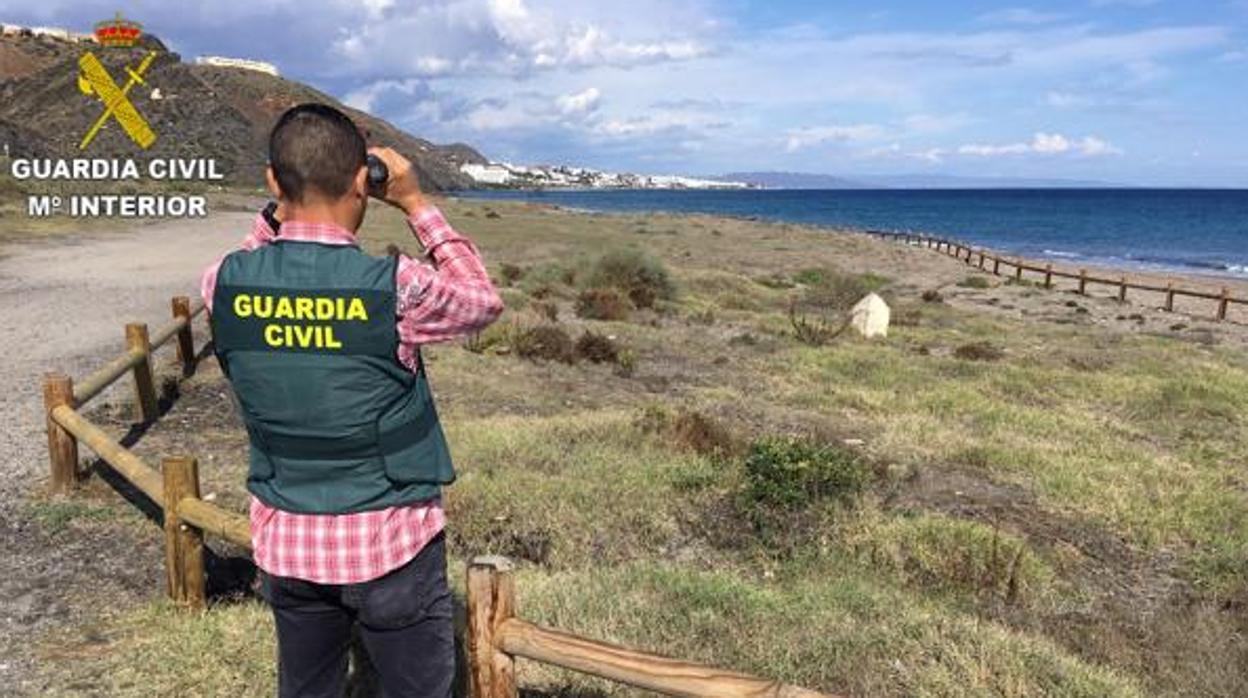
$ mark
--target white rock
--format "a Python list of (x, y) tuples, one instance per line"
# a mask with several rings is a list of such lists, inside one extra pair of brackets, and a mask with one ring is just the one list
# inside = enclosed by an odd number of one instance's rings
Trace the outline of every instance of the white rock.
[(858, 302), (851, 311), (851, 326), (867, 339), (879, 336), (887, 336), (891, 313), (889, 306), (876, 293), (871, 293)]

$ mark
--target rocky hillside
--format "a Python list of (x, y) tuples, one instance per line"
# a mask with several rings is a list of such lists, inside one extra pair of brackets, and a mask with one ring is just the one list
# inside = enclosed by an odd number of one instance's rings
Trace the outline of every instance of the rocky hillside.
[[(145, 157), (214, 157), (232, 184), (260, 186), (266, 154), (268, 131), (282, 110), (306, 100), (327, 103), (346, 110), (369, 134), (371, 143), (393, 147), (415, 162), (423, 185), (430, 190), (452, 190), (473, 185), (458, 169), (465, 162), (483, 163), (487, 160), (471, 147), (461, 144), (439, 146), (406, 133), (383, 120), (346, 107), (333, 98), (306, 85), (260, 72), (183, 63), (177, 53), (168, 53), (156, 38), (147, 36), (143, 46), (132, 50), (96, 48), (95, 52), (119, 84), (127, 66), (137, 66), (148, 47), (162, 51), (144, 76), (148, 84), (134, 87), (129, 97), (159, 136)], [(45, 37), (0, 37), (0, 144), (8, 145), (11, 156), (79, 157), (78, 142), (101, 112), (100, 103), (79, 92), (77, 61), (83, 46)], [(104, 128), (85, 154), (93, 157), (136, 157), (139, 152), (114, 121)]]

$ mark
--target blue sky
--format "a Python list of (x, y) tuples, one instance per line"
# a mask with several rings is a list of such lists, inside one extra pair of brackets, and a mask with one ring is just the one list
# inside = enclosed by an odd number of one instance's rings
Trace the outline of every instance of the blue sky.
[(891, 1), (859, 2), (683, 2), (656, 0), (333, 0), (315, 3), (292, 0), (219, 0), (209, 3), (0, 0), (0, 21), (64, 25), (83, 30), (120, 8), (188, 57), (207, 53), (272, 60), (282, 71), (432, 140), (469, 142), (494, 159), (531, 163), (568, 163), (622, 170), (700, 174), (763, 169), (843, 174), (933, 173), (1091, 179), (1137, 184), (1248, 186), (1248, 0), (1075, 0), (1043, 3)]

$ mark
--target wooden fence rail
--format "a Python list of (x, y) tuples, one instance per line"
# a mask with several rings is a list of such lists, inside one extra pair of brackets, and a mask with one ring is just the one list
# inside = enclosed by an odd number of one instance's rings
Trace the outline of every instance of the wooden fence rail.
[[(1229, 308), (1232, 304), (1248, 305), (1248, 298), (1232, 297), (1229, 287), (1222, 287), (1220, 292), (1214, 292), (1177, 288), (1171, 283), (1165, 285), (1131, 282), (1124, 276), (1109, 278), (1089, 275), (1087, 268), (1076, 273), (1055, 269), (1052, 264), (1038, 265), (1019, 258), (1009, 258), (953, 240), (905, 232), (866, 230), (867, 235), (944, 252), (950, 256), (963, 260), (966, 264), (986, 271), (986, 261), (992, 261), (992, 274), (1000, 276), (1012, 276), (1017, 280), (1023, 280), (1025, 272), (1044, 274), (1043, 284), (1044, 288), (1053, 288), (1053, 278), (1064, 278), (1078, 281), (1078, 293), (1086, 296), (1088, 284), (1099, 284), (1118, 288), (1117, 299), (1126, 303), (1128, 289), (1164, 293), (1166, 298), (1163, 308), (1168, 311), (1174, 311), (1174, 300), (1176, 296), (1216, 301), (1213, 317), (1220, 322), (1227, 319)], [(1014, 269), (1011, 273), (1002, 274), (1002, 266)], [(977, 265), (973, 260), (977, 255), (978, 261)]]
[[(159, 473), (81, 414), (77, 409), (128, 373), (133, 376), (137, 420), (147, 422), (158, 418), (152, 354), (176, 337), (177, 358), (186, 373), (195, 361), (192, 320), (203, 311), (203, 305), (179, 296), (171, 302), (174, 320), (149, 337), (146, 325), (132, 323), (126, 327), (126, 351), (77, 384), (62, 373), (48, 373), (43, 379), (50, 466), (50, 489), (56, 493), (72, 493), (78, 481), (78, 444), (82, 443), (162, 510), (165, 545), (166, 592), (180, 606), (196, 609), (206, 606), (205, 590), (204, 539), (207, 533), (251, 550), (249, 523), (244, 515), (228, 511), (201, 499), (197, 461), (186, 457), (164, 458)], [(489, 557), (472, 560), (467, 569), (467, 640), (471, 692), (477, 698), (518, 698), (514, 657), (522, 657), (670, 695), (727, 698), (819, 698), (827, 695), (744, 674), (676, 660), (537, 626), (516, 616), (511, 564), (502, 558)]]

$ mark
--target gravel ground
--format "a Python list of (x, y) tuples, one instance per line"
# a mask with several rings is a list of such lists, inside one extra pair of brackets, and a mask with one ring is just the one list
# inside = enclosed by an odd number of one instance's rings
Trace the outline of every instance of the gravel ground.
[[(140, 227), (132, 234), (45, 241), (36, 244), (7, 246), (0, 261), (0, 406), (5, 426), (0, 438), (3, 466), (0, 470), (0, 688), (4, 695), (34, 694), (40, 691), (31, 649), (40, 633), (81, 620), (83, 604), (73, 602), (75, 596), (89, 591), (102, 599), (148, 597), (160, 589), (159, 581), (151, 579), (153, 565), (132, 565), (116, 541), (94, 540), (66, 528), (53, 535), (30, 519), (28, 501), (46, 479), (46, 444), (41, 406), (40, 375), (57, 369), (79, 379), (121, 351), (124, 323), (144, 320), (154, 329), (169, 318), (169, 297), (180, 294), (196, 295), (200, 270), (241, 238), (250, 225), (251, 213), (220, 213), (203, 220), (170, 222)], [(158, 536), (152, 535), (124, 549), (157, 555)], [(109, 392), (123, 400), (130, 385), (122, 379)]]

